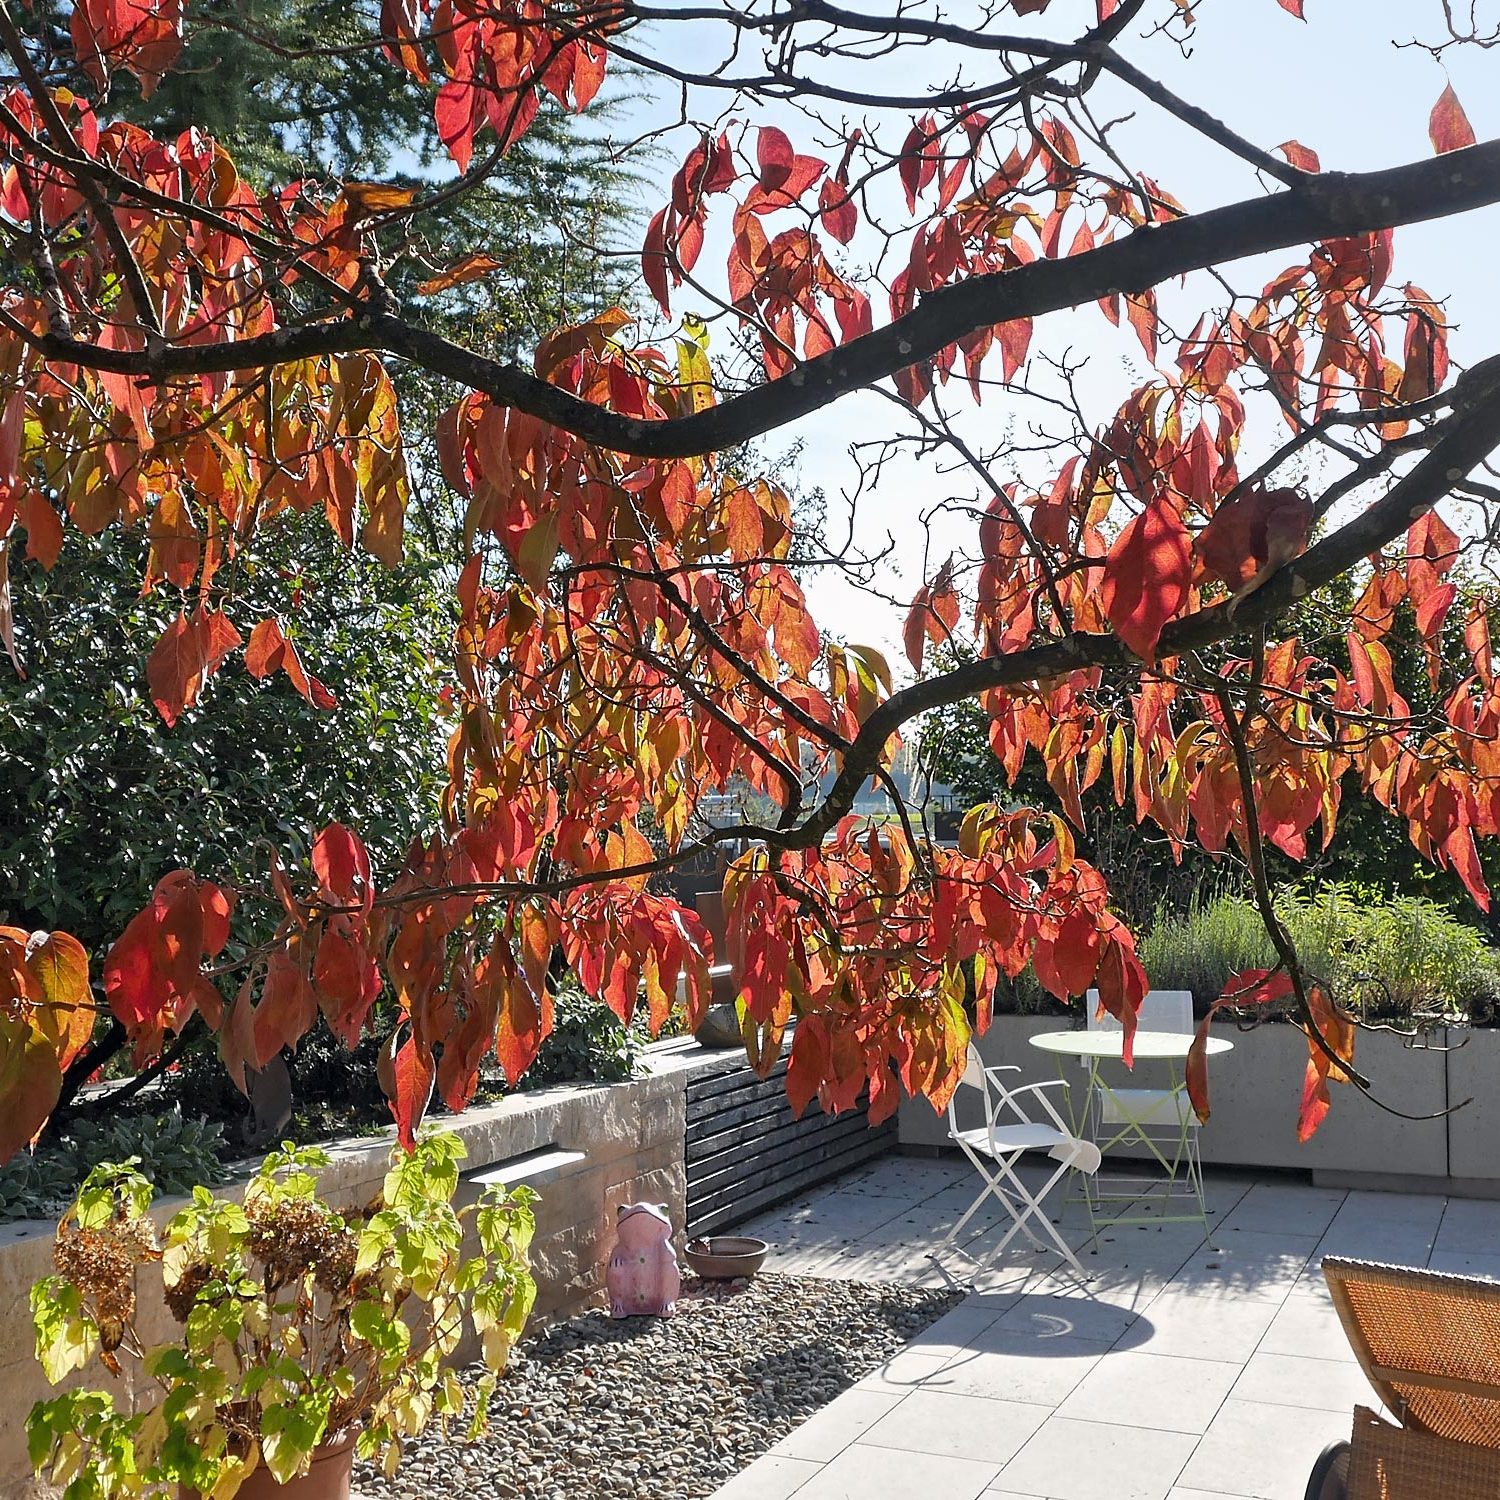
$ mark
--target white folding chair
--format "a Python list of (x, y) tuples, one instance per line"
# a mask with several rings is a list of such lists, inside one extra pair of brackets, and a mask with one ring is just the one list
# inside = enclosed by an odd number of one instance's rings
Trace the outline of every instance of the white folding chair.
[[(1172, 1064), (1169, 1087), (1113, 1086), (1102, 1073), (1102, 1064), (1095, 1059), (1090, 1066), (1089, 1095), (1086, 1107), (1090, 1128), (1086, 1131), (1105, 1154), (1123, 1145), (1141, 1147), (1160, 1167), (1165, 1177), (1135, 1178), (1112, 1177), (1112, 1182), (1146, 1184), (1147, 1193), (1101, 1193), (1096, 1182), (1086, 1185), (1093, 1210), (1104, 1202), (1158, 1196), (1166, 1200), (1191, 1196), (1197, 1212), (1175, 1216), (1164, 1212), (1152, 1216), (1150, 1222), (1202, 1222), (1206, 1235), (1209, 1231), (1204, 1203), (1198, 1120), (1186, 1093), (1185, 1080)], [(1188, 990), (1151, 990), (1143, 997), (1136, 1021), (1140, 1030), (1191, 1036), (1194, 1030), (1193, 995)], [(1122, 1024), (1107, 1012), (1101, 1013), (1098, 990), (1089, 990), (1086, 998), (1088, 1030), (1118, 1033)]]
[[(1031, 1229), (1033, 1220), (1079, 1275), (1085, 1274), (1076, 1256), (1042, 1209), (1043, 1200), (1068, 1171), (1097, 1172), (1101, 1157), (1097, 1146), (1072, 1134), (1043, 1091), (1050, 1087), (1066, 1087), (1060, 1080), (1006, 1089), (998, 1075), (1021, 1070), (1013, 1066), (985, 1067), (977, 1049), (971, 1046), (962, 1082), (949, 1105), (949, 1134), (985, 1181), (981, 1192), (932, 1255), (935, 1260), (954, 1244), (987, 1198), (994, 1198), (1011, 1215), (1012, 1226), (979, 1264), (985, 1270), (1018, 1233), (1023, 1233), (1037, 1250), (1049, 1248)], [(1035, 1194), (1028, 1190), (1014, 1168), (1021, 1157), (1031, 1150), (1043, 1150), (1058, 1165)], [(956, 1104), (958, 1092), (967, 1087), (980, 1091), (984, 1101), (984, 1125), (969, 1129), (959, 1129)], [(1033, 1121), (1016, 1101), (1019, 1095), (1032, 1094), (1048, 1119)]]

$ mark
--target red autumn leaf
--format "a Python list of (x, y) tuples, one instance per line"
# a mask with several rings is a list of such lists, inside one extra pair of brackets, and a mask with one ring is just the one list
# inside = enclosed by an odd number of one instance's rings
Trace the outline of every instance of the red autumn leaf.
[(198, 634), (204, 662), (203, 675), (205, 681), (214, 674), (228, 657), (243, 644), (243, 639), (234, 625), (222, 611), (205, 612), (201, 609), (193, 616), (193, 624)]
[(1245, 588), (1301, 554), (1306, 548), (1312, 517), (1312, 502), (1295, 490), (1285, 488), (1272, 490), (1253, 489), (1219, 507), (1207, 526), (1197, 536), (1194, 547), (1207, 572), (1237, 590)]
[(391, 1047), (400, 1031), (390, 1038), (389, 1084), (386, 1091), (392, 1112), (398, 1126), (398, 1138), (404, 1149), (414, 1149), (416, 1132), (431, 1100), (434, 1082), (434, 1072), (431, 1058), (420, 1049), (413, 1038), (409, 1038), (398, 1050)]
[(154, 1022), (171, 998), (170, 987), (158, 969), (156, 930), (158, 918), (154, 908), (149, 907), (131, 919), (106, 956), (103, 973), (105, 992), (111, 1011), (130, 1033)]
[(1143, 660), (1154, 661), (1158, 639), (1166, 623), (1176, 615), (1188, 597), (1191, 574), (1191, 539), (1170, 498), (1159, 492), (1123, 530), (1107, 555), (1101, 594), (1105, 614), (1123, 641)]
[(1277, 0), (1282, 8), (1297, 18), (1305, 20), (1304, 9), (1304, 0)]
[(1308, 986), (1307, 996), (1312, 1023), (1328, 1045), (1326, 1051), (1309, 1031), (1308, 1038), (1309, 1058), (1305, 1074), (1297, 1128), (1298, 1141), (1304, 1144), (1315, 1133), (1328, 1113), (1331, 1103), (1328, 1082), (1348, 1082), (1347, 1072), (1328, 1054), (1331, 1050), (1344, 1065), (1352, 1063), (1355, 1040), (1355, 1028), (1351, 1020), (1338, 1010), (1319, 985)]
[(103, 87), (113, 69), (121, 66), (140, 78), (142, 95), (149, 96), (163, 75), (171, 68), (183, 46), (183, 0), (75, 0), (70, 25), (75, 53), (94, 80)]
[(147, 660), (147, 680), (154, 704), (168, 728), (173, 727), (186, 709), (196, 701), (202, 685), (205, 666), (202, 641), (184, 613), (180, 612), (163, 633)]
[(793, 1117), (799, 1119), (819, 1092), (822, 1082), (829, 1072), (832, 1059), (828, 1041), (828, 1023), (822, 1016), (810, 1016), (800, 1021), (794, 1033), (786, 1078), (786, 1088)]
[(1288, 140), (1276, 148), (1283, 154), (1291, 165), (1301, 171), (1314, 174), (1321, 172), (1320, 158), (1316, 152), (1295, 140)]
[(1473, 146), (1476, 142), (1476, 135), (1450, 83), (1446, 86), (1432, 110), (1429, 122), (1429, 137), (1436, 153), (1443, 154)]
[(1081, 906), (1071, 911), (1058, 926), (1057, 934), (1051, 945), (1053, 967), (1066, 995), (1074, 996), (1083, 994), (1094, 981), (1099, 962), (1100, 941), (1097, 925), (1091, 913)]
[(826, 231), (842, 244), (848, 244), (853, 237), (858, 225), (858, 212), (847, 183), (840, 179), (824, 179), (819, 191), (820, 221)]
[(337, 708), (337, 700), (319, 680), (307, 673), (294, 644), (286, 638), (275, 617), (266, 617), (255, 625), (245, 652), (246, 668), (256, 679), (263, 679), (279, 670), (283, 671), (296, 690), (309, 702), (320, 709), (329, 710)]
[(541, 1003), (521, 976), (515, 975), (500, 989), (494, 1042), (496, 1057), (508, 1082), (514, 1087), (534, 1061), (540, 1046), (552, 1029), (552, 1003), (550, 995), (543, 989)]
[(279, 1051), (293, 1046), (311, 1028), (317, 1017), (317, 999), (302, 963), (285, 949), (277, 949), (269, 956), (260, 1004), (256, 1008), (254, 1022), (255, 1065), (262, 1069)]
[(320, 893), (330, 905), (356, 907), (364, 913), (370, 912), (374, 896), (369, 856), (359, 836), (342, 824), (332, 823), (323, 828), (314, 839), (311, 854), (311, 864), (320, 884)]
[(1107, 936), (1101, 932), (1100, 956), (1095, 981), (1104, 1010), (1121, 1022), (1123, 1030), (1122, 1059), (1127, 1067), (1133, 1066), (1133, 1048), (1140, 1004), (1147, 990), (1147, 980), (1128, 933), (1121, 928), (1116, 933)]
[(262, 680), (281, 668), (285, 655), (286, 641), (278, 621), (272, 617), (265, 617), (255, 625), (245, 652), (245, 665), (251, 676)]

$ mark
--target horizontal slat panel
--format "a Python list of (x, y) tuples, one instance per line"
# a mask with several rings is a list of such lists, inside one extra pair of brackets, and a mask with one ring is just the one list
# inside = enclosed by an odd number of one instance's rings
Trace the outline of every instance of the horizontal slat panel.
[(836, 1116), (823, 1115), (814, 1100), (800, 1120), (793, 1118), (785, 1090), (786, 1059), (779, 1060), (769, 1077), (761, 1080), (742, 1058), (707, 1076), (699, 1074), (687, 1086), (686, 1154), (688, 1223), (695, 1234), (727, 1227), (854, 1168), (890, 1149), (896, 1137), (894, 1120), (870, 1130), (865, 1107)]
[(873, 1132), (866, 1141), (857, 1141), (846, 1151), (836, 1156), (830, 1156), (790, 1177), (773, 1171), (759, 1174), (759, 1179), (689, 1202), (687, 1215), (690, 1231), (695, 1234), (707, 1233), (737, 1224), (829, 1179), (843, 1174), (882, 1154), (890, 1142), (880, 1143), (881, 1132)]
[(759, 1186), (780, 1174), (789, 1178), (803, 1171), (843, 1157), (855, 1148), (868, 1145), (870, 1154), (881, 1154), (890, 1146), (890, 1138), (882, 1132), (871, 1132), (865, 1128), (845, 1129), (834, 1135), (823, 1135), (780, 1144), (777, 1148), (758, 1152), (746, 1152), (736, 1156), (724, 1154), (698, 1166), (688, 1176), (688, 1195), (690, 1200), (737, 1184)]
[(876, 1134), (885, 1137), (885, 1130), (871, 1132), (866, 1114), (847, 1113), (838, 1117), (820, 1117), (812, 1127), (805, 1122), (748, 1127), (726, 1136), (717, 1136), (702, 1145), (713, 1149), (697, 1149), (687, 1162), (689, 1178), (696, 1179), (717, 1172), (723, 1164), (798, 1153), (841, 1139)]

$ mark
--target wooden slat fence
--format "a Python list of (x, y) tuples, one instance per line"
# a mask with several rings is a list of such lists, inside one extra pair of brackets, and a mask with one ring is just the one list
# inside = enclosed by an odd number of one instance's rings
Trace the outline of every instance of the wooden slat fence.
[(895, 1119), (871, 1130), (864, 1105), (835, 1117), (822, 1113), (814, 1100), (800, 1120), (794, 1120), (785, 1091), (786, 1061), (782, 1060), (767, 1079), (759, 1079), (742, 1058), (728, 1058), (722, 1071), (692, 1079), (687, 1086), (686, 1164), (688, 1229), (691, 1236), (720, 1231), (893, 1149), (897, 1140)]

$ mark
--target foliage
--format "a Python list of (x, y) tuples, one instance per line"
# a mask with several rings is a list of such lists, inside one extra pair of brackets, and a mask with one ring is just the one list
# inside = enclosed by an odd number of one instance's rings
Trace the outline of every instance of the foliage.
[(199, 1185), (222, 1182), (227, 1175), (222, 1163), (225, 1146), (219, 1125), (171, 1111), (155, 1115), (126, 1115), (66, 1131), (31, 1153), (21, 1153), (0, 1169), (0, 1220), (51, 1217), (63, 1211), (92, 1171), (101, 1164), (131, 1159), (160, 1195), (185, 1195)]
[(633, 1076), (642, 1039), (638, 1026), (626, 1027), (613, 1012), (591, 1000), (572, 976), (566, 976), (553, 988), (554, 1024), (522, 1082), (523, 1087), (540, 1087), (573, 1082), (621, 1082)]
[[(535, 1299), (526, 1255), (534, 1227), (530, 1190), (492, 1187), (465, 1209), (452, 1208), (464, 1147), (453, 1134), (423, 1133), (410, 1153), (395, 1151), (378, 1200), (358, 1214), (342, 1216), (317, 1197), (318, 1174), (330, 1161), (321, 1151), (288, 1147), (268, 1155), (239, 1203), (198, 1188), (157, 1239), (149, 1213), (152, 1188), (131, 1162), (96, 1167), (58, 1228), (54, 1258), (58, 1271), (31, 1289), (37, 1356), (54, 1385), (96, 1357), (114, 1374), (128, 1354), (161, 1391), (161, 1403), (150, 1413), (125, 1415), (107, 1392), (78, 1389), (36, 1404), (26, 1424), (32, 1464), (72, 1500), (145, 1493), (174, 1486), (227, 1500), (262, 1462), (280, 1484), (306, 1472), (318, 1445), (356, 1427), (358, 1452), (395, 1472), (403, 1444), (436, 1417), (443, 1430), (464, 1408), (463, 1388), (446, 1365), (468, 1325), (479, 1332), (489, 1368), (502, 1369)], [(183, 1330), (175, 1342), (142, 1347), (135, 1279), (139, 1268), (159, 1261), (166, 1306)], [(471, 1222), (481, 1251), (465, 1257), (462, 1246)], [(486, 1419), (482, 1399), (471, 1432)]]
[[(1483, 1014), (1500, 987), (1500, 959), (1473, 927), (1425, 898), (1401, 895), (1383, 898), (1373, 890), (1330, 882), (1313, 892), (1289, 891), (1277, 897), (1277, 913), (1292, 937), (1305, 968), (1343, 1008), (1364, 1020), (1410, 1025)], [(1141, 940), (1138, 952), (1154, 987), (1191, 989), (1201, 1010), (1222, 995), (1241, 971), (1273, 968), (1277, 958), (1255, 905), (1241, 896), (1222, 896), (1205, 901), (1185, 915), (1164, 914)]]
[[(138, 1063), (157, 1057), (199, 1016), (235, 1083), (320, 1022), (351, 1048), (392, 1005), (377, 1070), (408, 1148), (433, 1097), (461, 1109), (492, 1066), (516, 1084), (555, 1025), (549, 978), (562, 963), (624, 1023), (668, 1024), (681, 986), (690, 1024), (709, 1002), (705, 926), (651, 881), (674, 863), (738, 847), (722, 885), (728, 946), (752, 1060), (769, 1070), (794, 1017), (790, 1101), (890, 1114), (903, 1091), (946, 1101), (997, 984), (1026, 970), (1059, 1001), (1096, 987), (1130, 1040), (1147, 977), (1103, 872), (1076, 840), (1099, 787), (1168, 850), (1242, 861), (1278, 951), (1255, 994), (1294, 1008), (1310, 1042), (1300, 1129), (1316, 1128), (1335, 1080), (1359, 1084), (1352, 1026), (1273, 918), (1275, 859), (1307, 865), (1357, 792), (1483, 909), (1490, 898), (1478, 845), (1500, 833), (1500, 686), (1486, 592), (1462, 595), (1460, 559), (1495, 536), (1493, 488), (1467, 480), (1500, 439), (1500, 353), (1455, 371), (1443, 303), (1395, 274), (1395, 229), (1500, 202), (1500, 142), (1476, 143), (1451, 92), (1429, 118), (1430, 160), (1328, 177), (1306, 144), (1250, 142), (1128, 61), (1143, 28), (1187, 45), (1215, 4), (1100, 0), (1090, 13), (1029, 0), (953, 25), (930, 0), (881, 16), (695, 6), (691, 22), (723, 40), (725, 65), (684, 74), (670, 15), (644, 29), (612, 7), (393, 4), (346, 18), (356, 41), (292, 51), (284, 89), (326, 67), (345, 101), (368, 75), (419, 100), (442, 151), (409, 181), (364, 181), (341, 170), (270, 183), (202, 132), (164, 132), (135, 112), (223, 29), (214, 0), (77, 0), (61, 47), (45, 12), (0, 29), (12, 71), (0, 117), (6, 288), (0, 323), (0, 538), (50, 571), (79, 536), (144, 527), (146, 595), (169, 600), (144, 672), (163, 724), (189, 725), (240, 671), (332, 713), (320, 634), (240, 580), (297, 518), (321, 509), (335, 541), (398, 568), (419, 525), (450, 566), (455, 608), (444, 782), (430, 828), (390, 860), (355, 815), (319, 817), (263, 854), (263, 879), (242, 889), (187, 865), (161, 873), (102, 961), (104, 996)], [(514, 345), (485, 321), (512, 253), (481, 228), (496, 182), (560, 114), (581, 114), (623, 63), (671, 81), (675, 170), (637, 247), (646, 307), (560, 306), (575, 323)], [(908, 683), (879, 650), (812, 618), (808, 554), (787, 490), (747, 462), (745, 446), (848, 394), (879, 387), (892, 427), (856, 458), (858, 496), (899, 456), (960, 480), (944, 509), (977, 522), (973, 542), (899, 587)], [(850, 815), (867, 782), (887, 783), (906, 725), (971, 699), (1011, 783), (1038, 756), (1040, 805), (979, 804), (950, 849)], [(0, 1157), (46, 1121), (85, 1020), (74, 953), (57, 1000), (59, 939), (0, 939)], [(1092, 92), (1102, 81), (1201, 135), (1255, 191), (1203, 214), (1127, 162)], [(1097, 338), (1132, 349), (1092, 390), (1041, 319), (1098, 306)], [(858, 104), (859, 129), (787, 132), (758, 110)], [(828, 81), (877, 50), (908, 91), (884, 96)], [(821, 561), (880, 591), (887, 581), (853, 543)], [(1009, 414), (969, 442), (956, 410), (984, 398)], [(31, 648), (0, 591), (0, 643), (23, 670)], [(761, 79), (728, 62), (748, 46), (778, 61)], [(1294, 37), (1299, 0), (1258, 1)], [(1302, 608), (1328, 592), (1327, 628), (1304, 632)], [(353, 109), (318, 138), (359, 141)]]
[(139, 537), (118, 531), (73, 539), (50, 574), (29, 561), (15, 575), (16, 640), (29, 668), (26, 679), (0, 679), (0, 718), (11, 796), (0, 810), (0, 911), (27, 928), (72, 930), (90, 948), (106, 944), (149, 899), (155, 882), (176, 867), (191, 866), (223, 886), (245, 884), (260, 872), (266, 844), (305, 852), (311, 830), (326, 812), (358, 820), (378, 860), (393, 861), (422, 830), (441, 783), (436, 767), (450, 725), (438, 702), (441, 658), (453, 623), (441, 563), (415, 549), (396, 573), (365, 555), (306, 546), (315, 518), (292, 516), (261, 558), (244, 560), (237, 589), (271, 611), (296, 590), (296, 638), (318, 641), (319, 673), (340, 705), (336, 716), (314, 706), (282, 680), (262, 681), (233, 664), (217, 675), (199, 714), (169, 731), (152, 704), (140, 664), (167, 617), (158, 593), (142, 597), (127, 581), (147, 550)]

